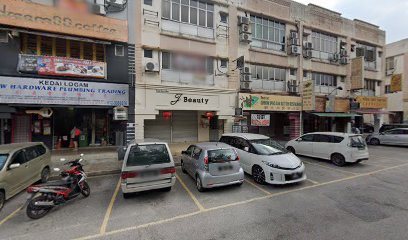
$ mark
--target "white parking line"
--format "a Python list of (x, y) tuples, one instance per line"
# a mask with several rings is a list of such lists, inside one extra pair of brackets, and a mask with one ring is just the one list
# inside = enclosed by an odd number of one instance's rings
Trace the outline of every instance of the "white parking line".
[(308, 181), (314, 184), (321, 184), (318, 182), (310, 179), (306, 179), (306, 181)]
[(253, 184), (250, 180), (244, 179), (244, 181), (248, 183), (254, 187), (261, 191), (267, 195), (271, 195), (271, 192), (267, 191), (254, 183)]
[(342, 173), (357, 175), (359, 173), (356, 173), (348, 171), (342, 170), (335, 168), (326, 166), (322, 164), (314, 163), (307, 161), (303, 160), (304, 163), (311, 165), (317, 166), (328, 169)]
[(199, 211), (204, 211), (205, 209), (195, 196), (188, 188), (179, 176), (176, 173), (176, 177), (178, 181), (179, 181), (182, 186), (186, 191), (197, 206), (199, 209)]

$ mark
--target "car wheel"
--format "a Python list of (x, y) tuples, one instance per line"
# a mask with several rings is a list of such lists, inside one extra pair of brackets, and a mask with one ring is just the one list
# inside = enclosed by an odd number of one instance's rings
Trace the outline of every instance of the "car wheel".
[(341, 166), (340, 167), (345, 165), (346, 163), (344, 156), (340, 154), (336, 153), (332, 155), (331, 158), (332, 163), (337, 166)]
[(374, 138), (370, 139), (370, 143), (369, 141), (370, 145), (380, 145), (380, 140), (376, 138)]
[(237, 185), (239, 187), (243, 185), (243, 182), (241, 182), (235, 185)]
[(296, 152), (294, 148), (292, 147), (287, 147), (287, 150), (292, 153), (295, 154), (296, 154)]
[(167, 188), (163, 188), (162, 191), (165, 192), (170, 192), (172, 188), (173, 187), (165, 187)]
[(202, 185), (202, 182), (199, 176), (197, 174), (196, 179), (196, 186), (198, 191), (201, 192), (205, 191), (205, 189)]
[(181, 166), (182, 172), (186, 174), (187, 172), (184, 166), (184, 164), (182, 160), (181, 162)]
[(129, 199), (131, 196), (131, 194), (127, 193), (123, 193), (123, 198), (125, 199)]
[(256, 183), (257, 182), (259, 184), (265, 184), (265, 175), (264, 171), (260, 166), (256, 165), (252, 168), (252, 176)]
[(42, 183), (46, 183), (48, 181), (50, 174), (50, 169), (47, 167), (46, 167), (42, 170), (41, 175), (41, 181)]
[(5, 203), (5, 193), (2, 191), (0, 191), (0, 212), (3, 207)]

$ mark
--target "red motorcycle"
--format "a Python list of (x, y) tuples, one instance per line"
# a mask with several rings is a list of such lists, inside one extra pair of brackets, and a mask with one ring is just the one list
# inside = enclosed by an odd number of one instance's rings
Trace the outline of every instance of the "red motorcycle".
[[(86, 180), (87, 177), (83, 169), (82, 160), (83, 154), (80, 154), (81, 158), (66, 163), (63, 165), (69, 165), (71, 169), (60, 172), (62, 179), (58, 181), (52, 181), (45, 184), (37, 185), (33, 185), (27, 188), (27, 192), (29, 195), (26, 203), (27, 207), (26, 212), (27, 216), (33, 219), (38, 219), (44, 216), (54, 207), (64, 204), (82, 194), (85, 198), (90, 195), (90, 188)], [(59, 169), (55, 169), (53, 170), (59, 171)]]

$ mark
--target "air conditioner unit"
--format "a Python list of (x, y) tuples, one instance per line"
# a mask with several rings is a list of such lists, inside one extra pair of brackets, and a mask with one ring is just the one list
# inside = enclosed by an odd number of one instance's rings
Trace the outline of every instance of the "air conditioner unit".
[(312, 42), (305, 42), (304, 44), (304, 48), (308, 50), (313, 50), (313, 46)]
[(344, 65), (348, 64), (348, 60), (347, 57), (341, 57), (340, 60), (340, 64)]
[(293, 45), (288, 48), (289, 50), (289, 54), (292, 55), (299, 55), (300, 53), (300, 48), (298, 46), (294, 45)]
[(240, 25), (244, 24), (249, 25), (250, 22), (248, 17), (243, 16), (239, 16), (238, 19), (238, 24)]
[(240, 33), (250, 33), (249, 25), (247, 24), (244, 24), (240, 25)]
[(0, 43), (8, 43), (8, 32), (6, 31), (0, 31)]
[(333, 53), (335, 54), (330, 55), (329, 60), (332, 62), (337, 62), (339, 60), (340, 56), (338, 53)]
[(157, 63), (151, 62), (147, 62), (145, 66), (145, 72), (159, 72), (160, 68), (159, 69), (159, 64)]
[(347, 55), (347, 50), (343, 49), (340, 49), (340, 56), (342, 57), (346, 57)]
[(250, 88), (250, 82), (241, 82), (240, 87), (242, 90), (249, 90)]
[(291, 80), (287, 82), (288, 88), (288, 92), (291, 93), (297, 93), (297, 81), (295, 80)]
[(240, 36), (240, 40), (241, 42), (245, 42), (248, 43), (252, 41), (252, 35), (247, 33), (241, 33)]
[(396, 69), (389, 69), (387, 70), (386, 71), (386, 76), (389, 76), (393, 74), (395, 70)]
[(242, 74), (245, 75), (251, 75), (250, 68), (248, 67), (244, 67), (242, 70)]
[(240, 78), (241, 82), (251, 82), (251, 76), (249, 75), (241, 75), (241, 80)]
[(298, 45), (298, 39), (297, 38), (294, 38), (290, 39), (290, 45)]
[(290, 39), (298, 39), (298, 33), (294, 31), (290, 32)]
[(311, 59), (312, 57), (312, 50), (305, 50), (304, 53), (304, 58)]
[(102, 15), (106, 15), (105, 5), (97, 5), (95, 4), (91, 6), (91, 12), (95, 14)]

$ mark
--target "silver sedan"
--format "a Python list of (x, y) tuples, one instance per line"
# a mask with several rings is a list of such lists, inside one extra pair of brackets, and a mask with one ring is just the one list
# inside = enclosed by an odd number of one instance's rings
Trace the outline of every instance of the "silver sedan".
[(389, 130), (381, 133), (377, 133), (369, 135), (366, 139), (367, 143), (371, 145), (378, 145), (382, 144), (387, 145), (393, 145), (408, 146), (408, 128), (394, 128), (396, 129)]

